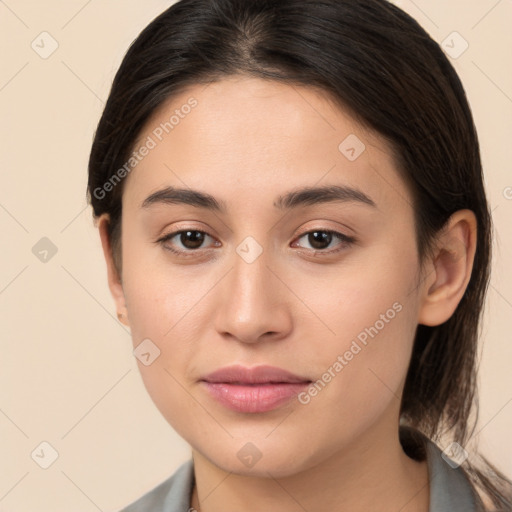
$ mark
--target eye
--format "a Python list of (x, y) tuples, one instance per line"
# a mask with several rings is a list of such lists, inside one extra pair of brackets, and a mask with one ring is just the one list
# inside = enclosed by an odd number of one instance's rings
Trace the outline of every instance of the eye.
[[(207, 238), (214, 239), (210, 235), (203, 231), (192, 229), (185, 229), (166, 234), (155, 242), (162, 244), (164, 248), (174, 253), (187, 256), (193, 254), (185, 254), (188, 253), (193, 253), (195, 250), (202, 249), (202, 245)], [(176, 241), (172, 244), (165, 243), (171, 241), (176, 238)], [(176, 248), (177, 244), (181, 244), (181, 248), (180, 245)]]
[[(166, 250), (182, 256), (192, 256), (201, 249), (205, 249), (208, 247), (203, 247), (204, 242), (209, 238), (213, 240), (216, 246), (220, 246), (221, 244), (204, 231), (192, 229), (182, 229), (165, 235), (155, 242), (160, 243)], [(356, 241), (354, 238), (332, 230), (315, 229), (304, 233), (297, 240), (305, 238), (310, 247), (305, 248), (314, 253), (314, 255), (321, 254), (329, 255), (340, 251), (348, 247)], [(338, 248), (327, 250), (336, 239), (340, 242)], [(295, 242), (294, 247), (303, 247)], [(176, 239), (173, 243), (173, 239)]]
[[(310, 246), (309, 250), (314, 251), (315, 253), (319, 252), (327, 254), (330, 254), (338, 252), (348, 247), (356, 241), (355, 238), (351, 237), (335, 231), (329, 230), (315, 229), (302, 234), (298, 240), (305, 238), (307, 242)], [(335, 239), (340, 240), (339, 247), (333, 250), (326, 250)]]

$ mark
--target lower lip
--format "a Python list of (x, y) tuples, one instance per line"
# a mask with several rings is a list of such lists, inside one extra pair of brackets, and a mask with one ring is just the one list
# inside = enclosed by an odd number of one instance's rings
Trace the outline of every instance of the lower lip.
[(226, 383), (213, 383), (202, 381), (208, 391), (215, 399), (228, 408), (239, 412), (258, 413), (269, 411), (275, 409), (284, 404), (296, 396), (310, 384), (308, 382), (294, 383), (275, 383), (248, 385), (242, 385)]

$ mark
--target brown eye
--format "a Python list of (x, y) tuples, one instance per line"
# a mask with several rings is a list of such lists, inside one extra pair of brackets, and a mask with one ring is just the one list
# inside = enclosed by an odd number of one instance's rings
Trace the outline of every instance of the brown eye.
[(203, 231), (192, 229), (185, 229), (170, 233), (157, 240), (165, 249), (178, 254), (186, 256), (193, 255), (193, 253), (203, 248), (203, 244), (207, 238), (214, 238)]
[[(339, 251), (355, 242), (355, 238), (330, 230), (322, 230), (318, 229), (309, 231), (301, 235), (298, 240), (305, 238), (310, 247), (305, 247), (312, 251), (324, 252), (328, 254)], [(342, 242), (337, 244), (339, 248), (332, 250), (327, 250), (332, 242), (337, 239)], [(299, 247), (303, 247), (300, 244)]]
[(195, 249), (200, 248), (205, 238), (205, 233), (195, 230), (191, 231), (183, 231), (179, 233), (179, 241), (188, 249)]
[(333, 237), (332, 233), (319, 231), (314, 231), (307, 234), (309, 244), (311, 244), (312, 248), (320, 250), (328, 247), (331, 242)]

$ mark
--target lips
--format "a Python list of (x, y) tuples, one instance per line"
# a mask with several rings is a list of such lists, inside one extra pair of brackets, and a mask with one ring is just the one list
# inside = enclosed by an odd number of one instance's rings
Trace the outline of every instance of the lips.
[(299, 376), (277, 367), (269, 366), (259, 366), (251, 368), (236, 365), (219, 369), (203, 378), (201, 382), (211, 397), (227, 408), (240, 412), (253, 413), (267, 412), (287, 403), (312, 382), (308, 378)]
[(222, 368), (206, 376), (203, 380), (213, 383), (252, 384), (273, 383), (289, 383), (310, 382), (309, 379), (295, 375), (287, 371), (277, 367), (269, 366), (259, 366), (251, 368), (244, 367), (240, 365), (233, 366)]

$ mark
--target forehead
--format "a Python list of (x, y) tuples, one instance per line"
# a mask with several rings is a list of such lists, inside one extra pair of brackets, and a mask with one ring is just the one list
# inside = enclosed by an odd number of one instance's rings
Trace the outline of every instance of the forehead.
[(145, 145), (150, 147), (128, 175), (122, 202), (140, 206), (150, 192), (167, 185), (200, 189), (227, 201), (252, 202), (270, 194), (269, 206), (280, 191), (299, 186), (338, 184), (363, 189), (378, 202), (396, 203), (397, 196), (408, 202), (408, 193), (395, 167), (390, 148), (378, 135), (362, 126), (318, 89), (246, 77), (232, 77), (208, 85), (197, 84), (164, 102), (145, 125), (134, 147), (135, 152)]

